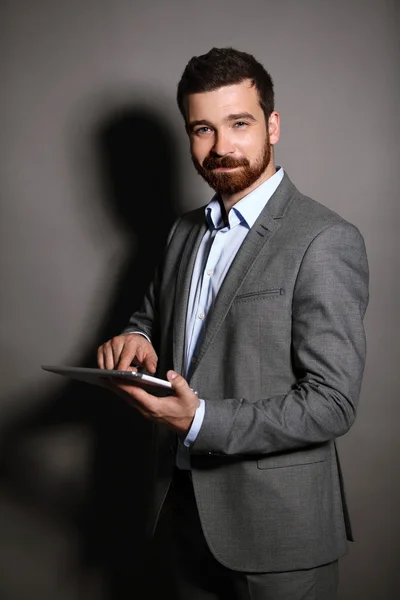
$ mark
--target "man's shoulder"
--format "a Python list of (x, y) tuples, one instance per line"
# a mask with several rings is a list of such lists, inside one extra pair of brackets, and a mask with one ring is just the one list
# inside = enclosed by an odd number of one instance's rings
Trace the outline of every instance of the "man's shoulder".
[(295, 203), (297, 208), (298, 216), (302, 216), (307, 221), (312, 221), (316, 223), (321, 221), (325, 223), (349, 223), (346, 219), (337, 212), (322, 202), (316, 200), (300, 192), (298, 192)]
[(336, 225), (339, 226), (348, 227), (357, 229), (357, 227), (337, 212), (322, 202), (311, 197), (301, 192), (290, 182), (290, 202), (288, 203), (286, 215), (295, 220), (298, 229), (304, 228), (308, 230), (313, 229), (317, 231)]
[(180, 218), (185, 221), (193, 223), (204, 222), (205, 216), (205, 210), (208, 204), (204, 204), (200, 206), (189, 210), (182, 213)]
[(200, 231), (203, 225), (205, 229), (205, 207), (203, 206), (183, 213), (176, 219), (169, 233), (167, 244), (167, 248), (185, 245), (191, 234), (196, 231)]
[(189, 230), (194, 227), (198, 227), (205, 224), (205, 211), (206, 205), (204, 205), (199, 207), (183, 212), (178, 219), (176, 225), (176, 229), (181, 231), (185, 230)]

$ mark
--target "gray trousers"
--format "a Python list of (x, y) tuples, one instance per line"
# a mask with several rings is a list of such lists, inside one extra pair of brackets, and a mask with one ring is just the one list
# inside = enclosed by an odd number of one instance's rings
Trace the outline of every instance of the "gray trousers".
[[(153, 559), (153, 584), (157, 589), (154, 593), (154, 599), (167, 598), (173, 600), (335, 600), (338, 584), (338, 561), (311, 569), (298, 571), (267, 573), (247, 573), (231, 570), (220, 564), (210, 552), (203, 534), (198, 514), (191, 480), (187, 473), (177, 473), (167, 498), (156, 533)], [(158, 575), (154, 571), (155, 563), (163, 570)]]

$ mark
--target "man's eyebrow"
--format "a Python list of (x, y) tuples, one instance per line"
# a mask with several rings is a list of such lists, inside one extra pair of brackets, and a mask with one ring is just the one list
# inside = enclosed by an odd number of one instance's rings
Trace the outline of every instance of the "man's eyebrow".
[(255, 117), (251, 114), (247, 112), (243, 112), (241, 113), (231, 114), (224, 118), (225, 123), (226, 122), (230, 122), (240, 120), (248, 120), (252, 122), (256, 122), (256, 121)]
[[(240, 113), (236, 113), (227, 115), (223, 120), (224, 122), (228, 123), (239, 120), (247, 120), (252, 122), (256, 122), (256, 118), (248, 112), (244, 112)], [(206, 120), (196, 120), (189, 123), (188, 127), (191, 132), (194, 128), (200, 126), (206, 126), (210, 128), (214, 128), (213, 127), (212, 123)]]
[(213, 126), (209, 121), (205, 120), (194, 120), (196, 121), (191, 121), (188, 125), (189, 130), (192, 131), (193, 131), (194, 128), (198, 126), (206, 126), (212, 128)]

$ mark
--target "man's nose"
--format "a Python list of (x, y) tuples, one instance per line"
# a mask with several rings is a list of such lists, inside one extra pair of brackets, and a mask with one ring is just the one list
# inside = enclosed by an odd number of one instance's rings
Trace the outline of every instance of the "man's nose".
[(229, 137), (222, 134), (218, 133), (215, 138), (215, 142), (212, 149), (214, 153), (220, 156), (224, 156), (234, 152), (235, 148), (232, 143), (229, 139)]

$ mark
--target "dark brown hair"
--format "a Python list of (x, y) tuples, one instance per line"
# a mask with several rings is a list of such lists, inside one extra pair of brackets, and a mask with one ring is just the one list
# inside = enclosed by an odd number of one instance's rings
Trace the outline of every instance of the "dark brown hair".
[(249, 79), (256, 88), (258, 93), (260, 103), (267, 121), (274, 108), (274, 94), (272, 78), (262, 65), (250, 54), (229, 47), (219, 48), (214, 47), (206, 54), (192, 57), (186, 66), (178, 85), (177, 94), (177, 103), (186, 122), (186, 113), (184, 103), (186, 97), (191, 94), (216, 90), (222, 87), (236, 84)]

